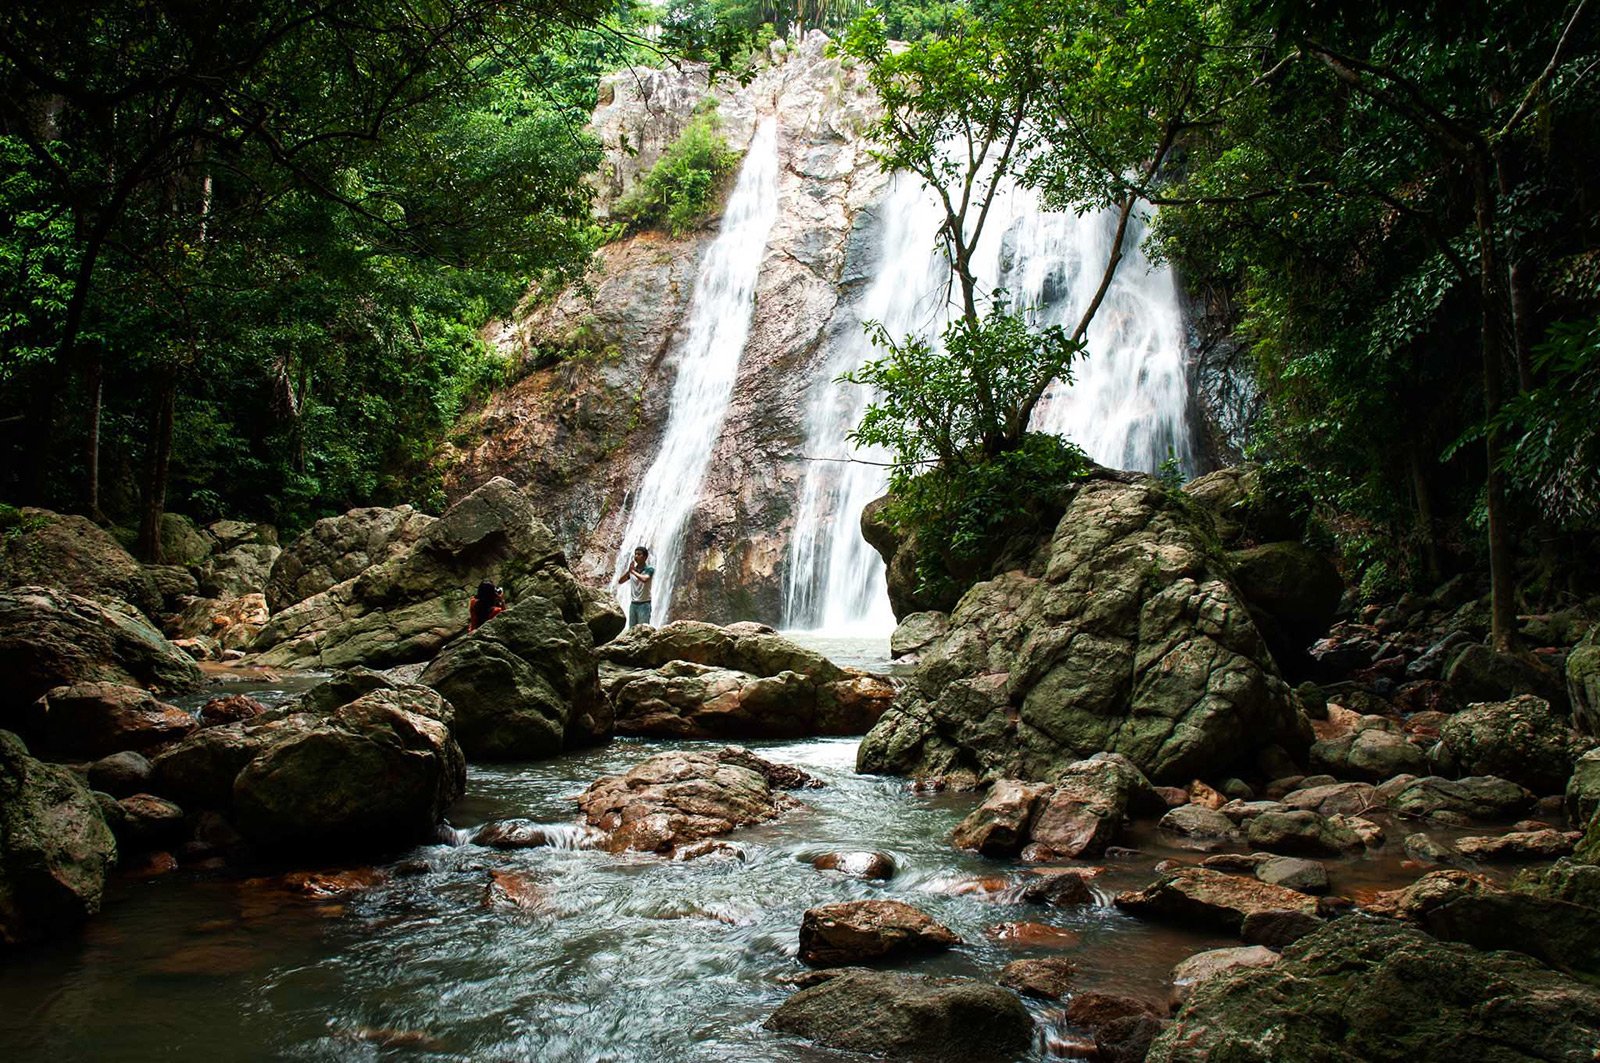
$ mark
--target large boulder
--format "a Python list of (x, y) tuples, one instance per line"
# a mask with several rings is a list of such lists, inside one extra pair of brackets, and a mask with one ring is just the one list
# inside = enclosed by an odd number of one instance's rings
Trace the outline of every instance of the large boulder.
[(70, 927), (98, 911), (107, 874), (117, 855), (114, 839), (91, 792), (72, 771), (32, 759), (19, 737), (0, 729), (0, 944), (14, 945), (42, 938)]
[(1408, 781), (1397, 789), (1389, 804), (1392, 810), (1402, 815), (1421, 818), (1459, 817), (1466, 820), (1489, 820), (1510, 818), (1524, 812), (1534, 804), (1535, 794), (1513, 782), (1493, 776), (1473, 776), (1455, 780), (1431, 776)]
[(265, 849), (347, 853), (381, 851), (417, 842), (432, 835), (447, 806), (465, 792), (465, 761), (444, 720), (449, 709), (427, 688), (413, 686), (371, 691), (326, 715), (288, 728), (273, 736), (243, 768), (232, 784), (235, 824), (247, 840)]
[(1051, 779), (1066, 765), (1102, 750), (1123, 753), (1155, 782), (1185, 782), (1196, 777), (1214, 777), (1272, 745), (1303, 753), (1312, 738), (1309, 723), (1275, 665), (1197, 515), (1146, 478), (1127, 483), (1099, 478), (1079, 488), (1040, 557), (1039, 575), (1012, 572), (972, 587), (951, 614), (948, 633), (928, 648), (906, 688), (862, 744), (857, 765), (862, 771), (927, 776), (967, 770), (983, 778)]
[(148, 751), (180, 740), (200, 727), (193, 714), (163, 703), (141, 688), (102, 682), (87, 682), (52, 689), (41, 698), (27, 733), (37, 749), (62, 759), (96, 759), (124, 751)]
[(532, 593), (574, 604), (597, 626), (609, 626), (608, 617), (621, 611), (613, 604), (608, 610), (598, 602), (602, 592), (586, 590), (574, 580), (552, 531), (538, 518), (532, 502), (510, 480), (494, 478), (460, 501), (420, 533), (413, 545), (352, 578), (276, 613), (254, 642), (259, 664), (282, 667), (316, 667), (381, 666), (427, 660), (466, 630), (468, 600), (472, 589), (484, 578), (501, 582), (513, 603)]
[(613, 851), (670, 852), (683, 845), (728, 833), (739, 827), (766, 821), (800, 804), (783, 791), (812, 783), (809, 777), (796, 769), (768, 762), (741, 748), (730, 747), (717, 751), (673, 751), (650, 757), (623, 774), (600, 778), (577, 798), (587, 824), (605, 833), (605, 847)]
[(1005, 1063), (1030, 1053), (1035, 1024), (1016, 994), (997, 986), (967, 978), (943, 978), (849, 968), (789, 997), (765, 1023), (767, 1029), (798, 1036), (827, 1047), (893, 1058), (922, 1060), (931, 1063)]
[(1434, 758), (1467, 775), (1494, 775), (1519, 784), (1538, 794), (1564, 793), (1580, 749), (1565, 718), (1554, 712), (1547, 701), (1529, 694), (1506, 701), (1475, 704), (1446, 720), (1440, 727), (1439, 748)]
[(1287, 947), (1277, 964), (1233, 970), (1201, 983), (1148, 1054), (1149, 1063), (1325, 1061), (1329, 1063), (1414, 1063), (1424, 1060), (1588, 1060), (1593, 1054), (1600, 1025), (1600, 991), (1573, 981), (1513, 952), (1488, 952), (1444, 942), (1403, 924), (1352, 916), (1337, 921)]
[(756, 623), (738, 623), (724, 627), (692, 621), (679, 621), (660, 627), (636, 627), (601, 649), (601, 684), (614, 709), (617, 733), (679, 738), (750, 739), (863, 734), (878, 721), (894, 696), (895, 685), (885, 677), (844, 668)]
[(1498, 652), (1485, 645), (1472, 643), (1459, 650), (1446, 668), (1444, 679), (1463, 702), (1502, 702), (1528, 693), (1544, 699), (1562, 713), (1568, 711), (1566, 685), (1561, 674), (1528, 654)]
[(1306, 649), (1329, 630), (1343, 593), (1343, 581), (1331, 560), (1324, 554), (1295, 541), (1268, 543), (1229, 553), (1232, 582), (1246, 602), (1280, 663), (1287, 669), (1302, 670), (1311, 661)]
[(106, 531), (84, 516), (53, 513), (47, 509), (23, 508), (12, 525), (0, 530), (0, 587), (49, 586), (103, 602), (127, 602), (152, 618), (158, 613), (162, 603), (155, 583), (145, 569)]
[(167, 631), (178, 640), (199, 639), (213, 640), (217, 645), (229, 649), (244, 649), (251, 645), (270, 618), (264, 596), (258, 592), (223, 598), (193, 598), (186, 602), (181, 610), (167, 620)]
[(193, 566), (201, 566), (211, 555), (217, 542), (199, 528), (188, 518), (176, 513), (167, 512), (162, 514), (159, 525), (159, 536), (163, 565), (187, 569)]
[(216, 599), (228, 599), (262, 594), (274, 564), (281, 551), (275, 544), (246, 543), (213, 555), (199, 572), (198, 581), (203, 594)]
[(36, 700), (54, 688), (85, 682), (103, 682), (140, 687), (160, 693), (180, 693), (200, 688), (204, 679), (192, 658), (162, 637), (149, 623), (126, 608), (113, 608), (71, 593), (43, 587), (24, 587), (0, 593), (0, 674), (7, 678), (0, 686), (0, 725), (15, 720), (18, 714), (27, 712)]
[(1568, 814), (1574, 824), (1586, 824), (1600, 806), (1600, 745), (1587, 751), (1575, 761), (1573, 773), (1567, 784), (1565, 795)]
[(454, 735), (467, 755), (475, 759), (499, 760), (547, 757), (567, 748), (603, 739), (611, 733), (611, 711), (600, 689), (592, 634), (580, 615), (564, 614), (559, 603), (533, 594), (442, 652), (418, 680), (439, 692), (455, 710)]
[(1184, 485), (1183, 492), (1211, 514), (1218, 537), (1226, 544), (1233, 545), (1246, 540), (1257, 542), (1274, 542), (1300, 539), (1305, 529), (1306, 499), (1292, 491), (1273, 490), (1263, 480), (1261, 467), (1253, 463), (1243, 463), (1200, 476)]
[(262, 713), (247, 721), (204, 728), (153, 760), (151, 789), (189, 809), (207, 808), (227, 814), (249, 842), (267, 851), (343, 855), (384, 851), (423, 840), (434, 830), (448, 804), (465, 792), (465, 761), (450, 731), (451, 707), (427, 687), (394, 683), (374, 672), (336, 676), (289, 705)]
[(1565, 668), (1566, 685), (1574, 724), (1578, 729), (1591, 736), (1600, 735), (1600, 624), (1596, 624), (1568, 655)]
[(410, 548), (436, 519), (405, 504), (396, 508), (370, 507), (353, 509), (340, 516), (323, 518), (288, 545), (274, 562), (265, 589), (266, 601), (274, 613), (354, 578)]

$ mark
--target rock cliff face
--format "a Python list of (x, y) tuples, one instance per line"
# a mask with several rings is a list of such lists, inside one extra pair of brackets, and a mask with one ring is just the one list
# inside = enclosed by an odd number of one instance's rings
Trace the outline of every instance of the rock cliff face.
[[(762, 116), (777, 116), (780, 208), (764, 255), (751, 330), (734, 394), (688, 534), (672, 613), (721, 623), (752, 618), (776, 621), (781, 614), (782, 571), (802, 461), (807, 384), (815, 379), (836, 309), (848, 298), (853, 265), (870, 248), (871, 206), (886, 183), (859, 134), (874, 113), (875, 99), (861, 74), (825, 56), (825, 39), (816, 34), (773, 61), (745, 88), (724, 80), (709, 84), (704, 66), (622, 72), (606, 80), (592, 126), (607, 150), (596, 199), (602, 215), (661, 156), (705, 99), (714, 99), (727, 143), (742, 150)], [(626, 518), (627, 497), (652, 459), (667, 415), (676, 370), (673, 355), (685, 325), (700, 259), (715, 236), (718, 218), (712, 220), (680, 240), (645, 231), (602, 248), (588, 284), (526, 307), (519, 319), (493, 326), (492, 340), (529, 372), (461, 426), (446, 481), (457, 496), (497, 474), (520, 482), (549, 515), (580, 579), (609, 574)]]

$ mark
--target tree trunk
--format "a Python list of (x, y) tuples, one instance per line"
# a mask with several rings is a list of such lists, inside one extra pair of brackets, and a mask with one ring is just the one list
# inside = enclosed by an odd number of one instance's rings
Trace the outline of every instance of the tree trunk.
[(1509, 651), (1516, 644), (1513, 536), (1507, 506), (1504, 474), (1501, 467), (1504, 454), (1501, 430), (1497, 423), (1503, 400), (1505, 310), (1502, 299), (1501, 272), (1496, 243), (1496, 186), (1490, 172), (1493, 164), (1486, 147), (1479, 147), (1472, 159), (1475, 217), (1479, 246), (1482, 370), (1487, 431), (1485, 436), (1487, 461), (1486, 500), (1491, 588), (1491, 641), (1496, 650)]
[(1409, 453), (1409, 462), (1425, 573), (1431, 586), (1437, 586), (1442, 576), (1429, 486), (1423, 468), (1422, 459), (1414, 446)]
[(152, 415), (147, 483), (143, 500), (138, 545), (140, 558), (150, 564), (163, 564), (160, 530), (168, 484), (175, 408), (176, 372), (171, 367), (159, 371), (155, 407)]
[[(1506, 254), (1508, 265), (1506, 272), (1509, 294), (1510, 332), (1513, 348), (1513, 358), (1519, 391), (1525, 394), (1534, 387), (1531, 349), (1533, 344), (1532, 271), (1526, 262), (1527, 255), (1513, 226), (1509, 233)], [(1497, 149), (1494, 155), (1497, 191), (1502, 200), (1512, 193), (1512, 180), (1503, 149)]]
[(100, 503), (100, 446), (103, 400), (103, 357), (97, 346), (88, 358), (85, 372), (88, 405), (87, 424), (87, 439), (85, 451), (86, 475), (86, 511), (89, 518), (97, 523), (105, 523)]

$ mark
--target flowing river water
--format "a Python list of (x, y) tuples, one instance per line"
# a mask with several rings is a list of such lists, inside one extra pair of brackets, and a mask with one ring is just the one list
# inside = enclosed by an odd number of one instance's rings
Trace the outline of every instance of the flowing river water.
[[(14, 1061), (193, 1059), (659, 1061), (855, 1059), (767, 1032), (760, 1024), (792, 990), (801, 914), (813, 905), (859, 898), (893, 897), (914, 904), (958, 932), (965, 944), (951, 952), (898, 965), (908, 970), (992, 978), (1007, 961), (1024, 956), (1068, 955), (1077, 965), (1076, 987), (1165, 999), (1171, 966), (1196, 951), (1238, 943), (1212, 934), (1134, 920), (1108, 904), (1112, 894), (1149, 883), (1160, 859), (1198, 860), (1199, 853), (1167, 848), (1147, 825), (1110, 856), (1093, 884), (1101, 904), (1057, 909), (1015, 902), (992, 879), (1022, 874), (1022, 866), (955, 850), (949, 831), (976, 803), (975, 794), (918, 794), (902, 779), (854, 774), (855, 738), (749, 744), (766, 758), (803, 767), (827, 785), (798, 793), (806, 808), (730, 836), (745, 858), (708, 857), (688, 862), (559, 846), (501, 852), (469, 843), (471, 828), (494, 819), (523, 818), (554, 825), (574, 822), (573, 796), (602, 774), (620, 772), (654, 752), (705, 744), (620, 738), (604, 748), (535, 763), (471, 766), (466, 797), (450, 810), (448, 841), (418, 847), (377, 868), (354, 868), (354, 878), (376, 885), (347, 893), (284, 889), (281, 878), (183, 870), (146, 880), (115, 878), (102, 913), (78, 937), (7, 955), (0, 963), (0, 1057)], [(1400, 867), (1397, 830), (1384, 854), (1333, 864), (1335, 893), (1411, 882), (1420, 870)], [(899, 869), (888, 883), (867, 882), (812, 868), (816, 855), (840, 849), (888, 852)], [(1034, 1059), (1068, 1056), (1076, 1033), (1063, 1025), (1059, 1005), (1028, 1001), (1041, 1023)], [(1007, 921), (1045, 923), (1068, 932), (1056, 947), (1011, 947), (985, 931)], [(887, 665), (881, 640), (809, 640), (845, 663)], [(489, 883), (497, 871), (527, 889), (527, 907), (496, 902)]]

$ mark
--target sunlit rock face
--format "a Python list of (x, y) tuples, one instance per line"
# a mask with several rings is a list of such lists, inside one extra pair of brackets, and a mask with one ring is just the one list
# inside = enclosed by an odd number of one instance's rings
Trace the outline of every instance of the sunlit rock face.
[[(708, 81), (705, 66), (619, 73), (606, 80), (592, 125), (607, 151), (596, 191), (601, 214), (654, 163), (708, 98), (715, 100), (723, 134), (732, 148), (745, 150), (762, 118), (776, 118), (778, 208), (761, 259), (749, 332), (730, 401), (682, 541), (671, 615), (722, 622), (782, 618), (782, 570), (803, 461), (807, 391), (836, 308), (851, 290), (847, 260), (865, 256), (865, 213), (886, 183), (859, 134), (875, 114), (875, 100), (861, 73), (825, 56), (825, 39), (815, 35), (766, 67), (748, 86)], [(680, 239), (646, 231), (603, 247), (589, 284), (527, 308), (521, 318), (491, 326), (494, 343), (530, 370), (461, 427), (446, 479), (451, 493), (466, 492), (491, 475), (505, 475), (525, 485), (551, 519), (580, 578), (608, 579), (628, 520), (628, 505), (660, 443), (701, 260), (717, 236), (720, 217)]]

